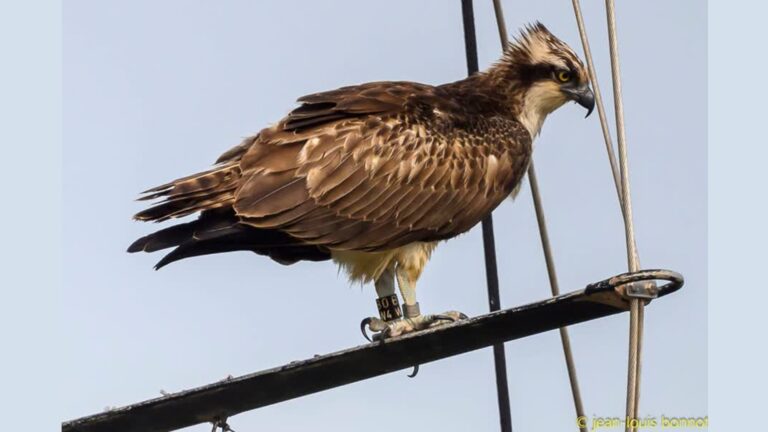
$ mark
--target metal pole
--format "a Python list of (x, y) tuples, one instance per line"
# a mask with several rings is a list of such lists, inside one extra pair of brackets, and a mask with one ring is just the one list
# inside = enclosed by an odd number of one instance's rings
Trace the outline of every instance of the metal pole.
[[(500, 309), (500, 300), (492, 216), (488, 215), (482, 222), (482, 228), (489, 305), (490, 311), (496, 311)], [(500, 420), (500, 428), (502, 432), (512, 432), (512, 427), (508, 383), (506, 368), (505, 348), (503, 344), (495, 344), (493, 348)], [(462, 0), (462, 11), (467, 67), (469, 76), (478, 72), (478, 64), (477, 47), (474, 22), (473, 0)]]

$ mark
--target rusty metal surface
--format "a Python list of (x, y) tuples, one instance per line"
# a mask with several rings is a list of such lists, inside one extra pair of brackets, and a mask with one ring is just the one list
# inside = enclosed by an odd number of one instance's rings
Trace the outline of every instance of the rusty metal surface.
[[(593, 296), (617, 295), (613, 284), (634, 278), (622, 275), (593, 284), (587, 288), (538, 302), (495, 312), (441, 327), (380, 342), (376, 342), (263, 371), (145, 401), (106, 412), (62, 423), (62, 432), (131, 431), (167, 431), (229, 417), (239, 413), (407, 368), (475, 350), (503, 342), (618, 313), (625, 310), (601, 302), (591, 301)], [(659, 297), (681, 288), (683, 282), (681, 277), (659, 288)]]

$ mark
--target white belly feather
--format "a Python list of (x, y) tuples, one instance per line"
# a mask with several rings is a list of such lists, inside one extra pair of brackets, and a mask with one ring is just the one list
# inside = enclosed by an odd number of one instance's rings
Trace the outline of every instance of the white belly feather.
[(350, 280), (354, 282), (366, 282), (375, 281), (391, 265), (414, 267), (420, 272), (424, 268), (438, 242), (416, 242), (395, 249), (379, 252), (343, 251), (331, 251), (332, 258), (347, 274)]

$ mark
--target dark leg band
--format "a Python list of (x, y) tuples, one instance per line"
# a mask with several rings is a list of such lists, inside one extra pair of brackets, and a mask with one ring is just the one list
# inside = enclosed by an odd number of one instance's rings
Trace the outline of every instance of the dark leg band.
[(420, 314), (420, 310), (419, 303), (417, 302), (413, 305), (403, 304), (402, 307), (404, 316), (407, 318), (411, 318), (418, 317)]
[(385, 321), (390, 321), (401, 318), (402, 315), (398, 298), (396, 294), (380, 297), (376, 299), (376, 303), (379, 313), (381, 319)]

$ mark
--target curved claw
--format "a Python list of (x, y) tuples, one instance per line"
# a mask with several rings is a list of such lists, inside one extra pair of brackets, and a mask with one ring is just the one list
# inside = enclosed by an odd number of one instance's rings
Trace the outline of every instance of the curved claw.
[(412, 373), (407, 375), (410, 378), (415, 378), (419, 371), (419, 365), (417, 364), (418, 365), (414, 365)]
[(366, 329), (370, 324), (373, 318), (369, 317), (364, 319), (363, 319), (360, 324), (360, 328), (362, 333), (366, 340), (370, 341), (368, 342), (373, 342), (373, 341), (368, 335)]

